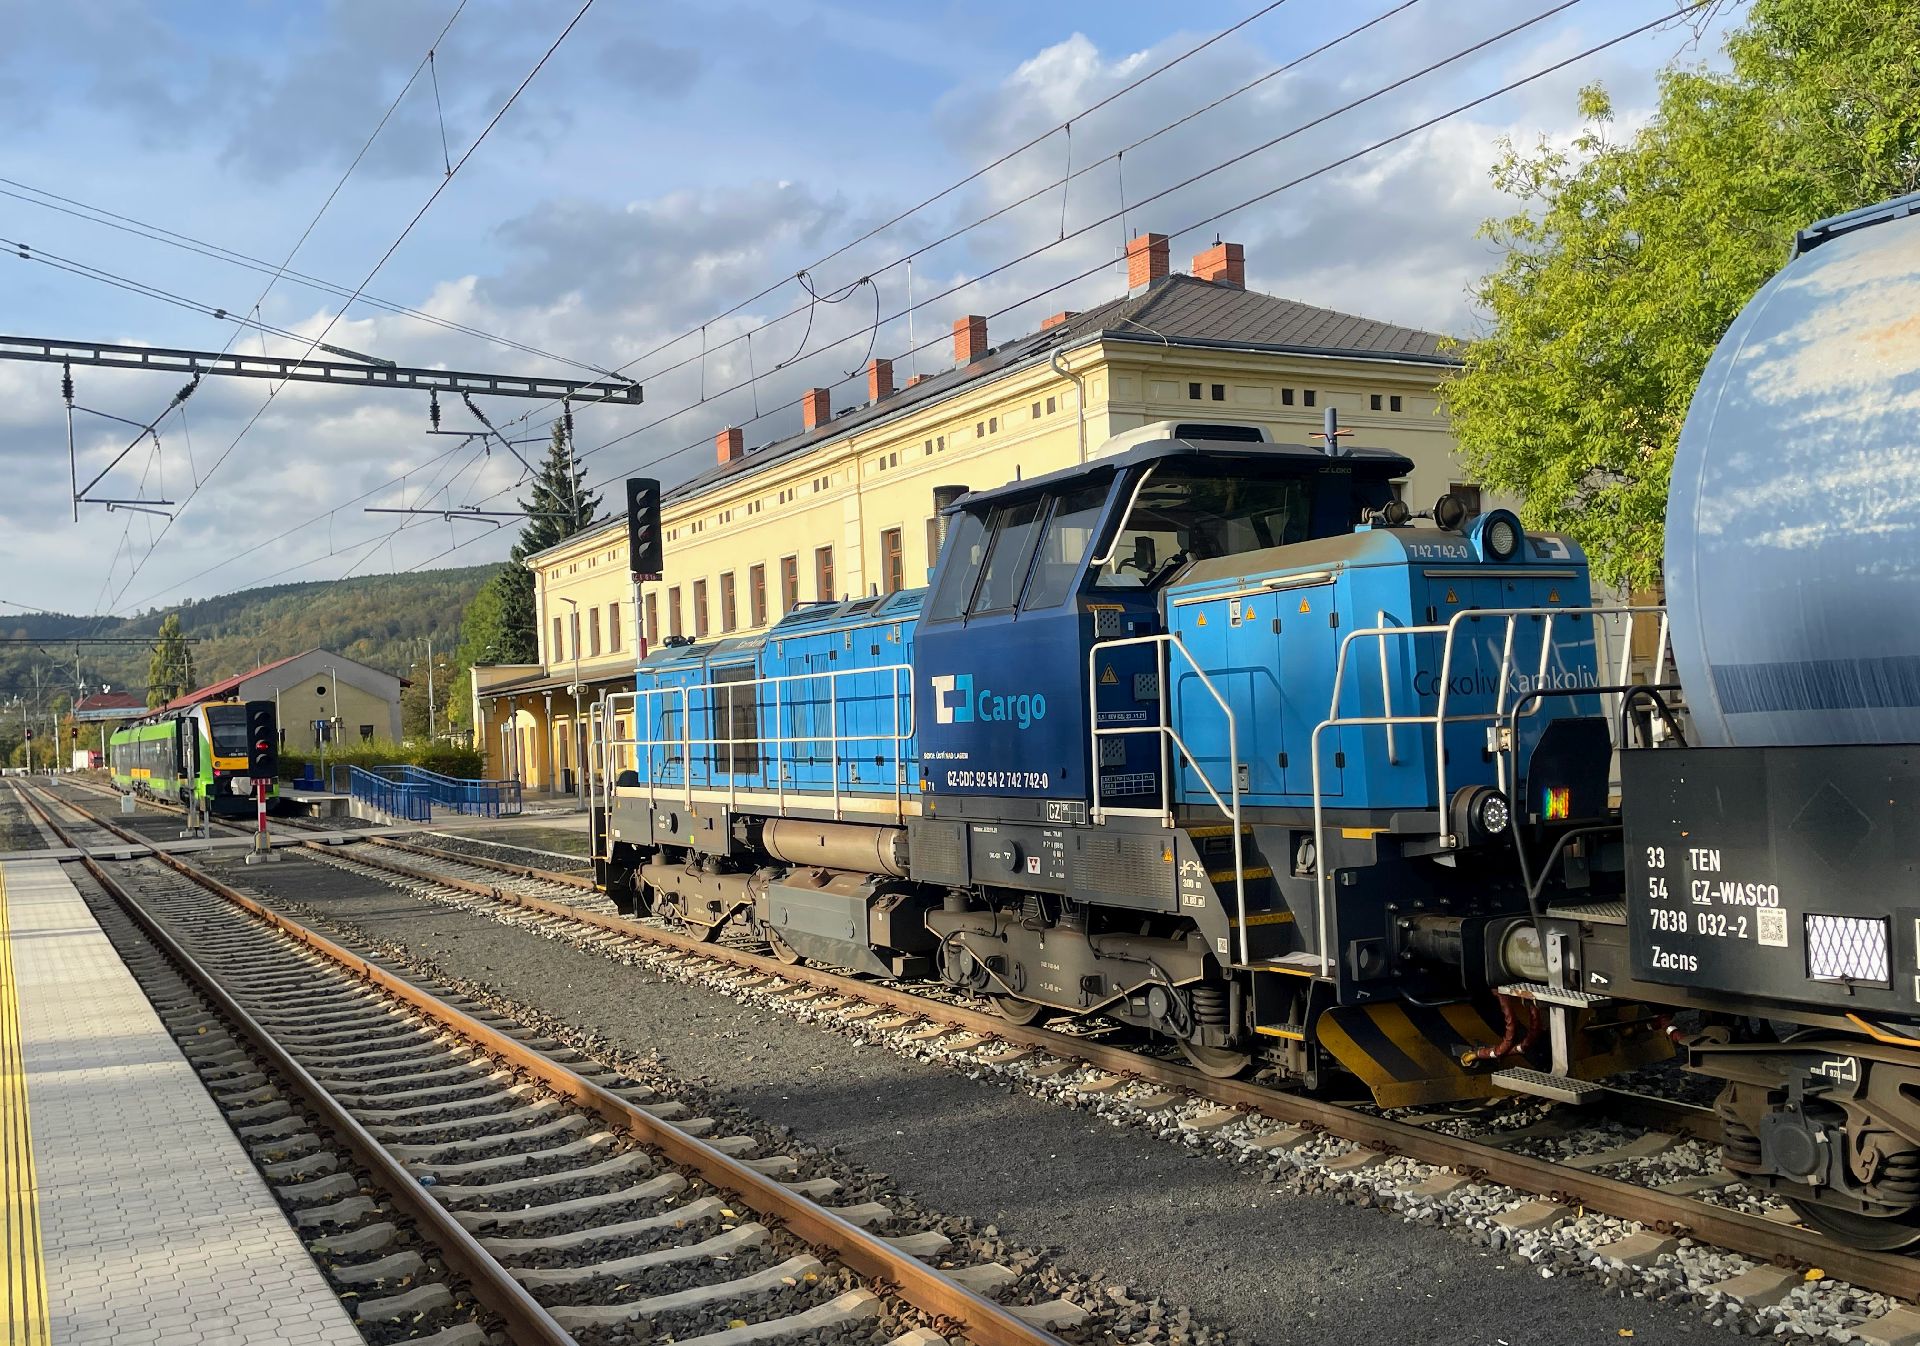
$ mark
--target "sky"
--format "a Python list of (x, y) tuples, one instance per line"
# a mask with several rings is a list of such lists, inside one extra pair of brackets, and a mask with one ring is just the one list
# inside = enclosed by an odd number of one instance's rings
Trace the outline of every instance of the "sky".
[[(82, 5), (11, 5), (0, 61), (0, 333), (17, 336), (300, 356), (314, 340), (402, 365), (591, 379), (616, 370), (644, 385), (644, 404), (577, 408), (576, 452), (596, 485), (643, 473), (677, 482), (710, 463), (715, 432), (739, 424), (750, 447), (798, 430), (800, 392), (828, 385), (840, 407), (864, 400), (864, 361), (887, 355), (903, 374), (947, 367), (953, 318), (987, 313), (994, 344), (1123, 291), (1125, 238), (1167, 232), (1176, 269), (1219, 237), (1245, 245), (1249, 287), (1383, 320), (1470, 337), (1479, 321), (1469, 291), (1500, 260), (1477, 227), (1514, 206), (1489, 181), (1502, 142), (1567, 144), (1579, 129), (1576, 90), (1603, 82), (1624, 128), (1647, 115), (1662, 69), (1711, 61), (1739, 6), (1656, 28), (1376, 150), (1374, 144), (1673, 11), (1675, 0), (1253, 0), (1196, 4), (716, 0), (699, 6), (595, 0), (558, 46), (581, 0), (238, 0), (220, 7), (94, 0)], [(521, 466), (501, 442), (431, 433), (426, 395), (209, 377), (173, 412), (178, 374), (76, 368), (73, 469), (99, 499), (169, 501), (161, 515), (82, 503), (74, 520), (60, 367), (0, 360), (0, 604), (123, 616), (255, 585), (491, 562), (505, 556), (513, 526), (366, 512), (367, 506), (513, 509)], [(479, 410), (534, 459), (558, 406), (492, 397)], [(442, 430), (478, 430), (466, 407), (443, 401)]]

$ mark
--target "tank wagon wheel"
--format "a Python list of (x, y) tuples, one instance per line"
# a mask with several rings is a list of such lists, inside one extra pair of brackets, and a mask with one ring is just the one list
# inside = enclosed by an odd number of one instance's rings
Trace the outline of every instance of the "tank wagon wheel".
[(1216, 1079), (1230, 1079), (1242, 1074), (1252, 1063), (1251, 1054), (1223, 1048), (1212, 1047), (1181, 1040), (1178, 1045), (1188, 1061), (1203, 1074)]
[(1023, 1026), (1045, 1021), (1053, 1016), (1054, 1012), (1051, 1007), (1008, 994), (999, 994), (988, 997), (995, 1011), (1010, 1023)]
[(1920, 1210), (1910, 1210), (1896, 1216), (1876, 1217), (1832, 1208), (1794, 1198), (1787, 1198), (1787, 1204), (1804, 1223), (1838, 1242), (1867, 1251), (1892, 1252), (1908, 1249), (1920, 1243)]
[(801, 955), (785, 941), (772, 928), (764, 928), (762, 932), (774, 956), (781, 962), (788, 965), (798, 965), (804, 961)]

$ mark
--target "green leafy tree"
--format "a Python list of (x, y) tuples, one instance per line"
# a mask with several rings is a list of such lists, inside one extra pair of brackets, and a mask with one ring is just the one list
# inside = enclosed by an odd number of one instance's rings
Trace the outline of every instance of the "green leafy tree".
[(168, 614), (160, 626), (148, 671), (147, 706), (156, 707), (198, 686), (192, 647), (187, 643), (178, 612)]
[(1666, 492), (1676, 443), (1692, 393), (1715, 344), (1748, 299), (1784, 263), (1794, 230), (1818, 218), (1912, 191), (1920, 181), (1920, 7), (1907, 0), (1755, 0), (1744, 25), (1728, 38), (1726, 69), (1674, 69), (1663, 74), (1654, 117), (1630, 138), (1614, 138), (1610, 100), (1598, 86), (1581, 91), (1580, 109), (1589, 126), (1567, 149), (1543, 142), (1528, 153), (1508, 144), (1492, 173), (1496, 184), (1520, 203), (1514, 215), (1486, 222), (1482, 233), (1506, 250), (1505, 261), (1474, 290), (1491, 328), (1464, 349), (1465, 370), (1441, 389), (1465, 457), (1483, 483), (1522, 498), (1528, 524), (1571, 533), (1588, 548), (1601, 579), (1641, 588), (1660, 581)]
[(557, 544), (588, 526), (597, 516), (602, 499), (586, 487), (585, 471), (577, 464), (572, 448), (567, 416), (556, 422), (544, 462), (533, 481), (530, 496), (518, 502), (529, 516), (511, 553), (511, 562), (495, 575), (488, 588), (497, 588), (501, 656), (495, 663), (532, 663), (538, 658), (534, 575), (525, 565), (526, 558)]

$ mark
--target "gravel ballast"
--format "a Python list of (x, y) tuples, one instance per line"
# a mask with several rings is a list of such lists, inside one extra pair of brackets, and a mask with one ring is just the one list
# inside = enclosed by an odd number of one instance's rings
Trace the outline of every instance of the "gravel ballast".
[(600, 1037), (618, 1051), (658, 1054), (662, 1070), (703, 1089), (717, 1102), (792, 1128), (799, 1139), (836, 1149), (845, 1161), (888, 1174), (932, 1209), (990, 1224), (1014, 1244), (1053, 1247), (1067, 1266), (1167, 1296), (1210, 1322), (1267, 1342), (1507, 1342), (1513, 1346), (1602, 1341), (1679, 1342), (1726, 1336), (1691, 1314), (1578, 1280), (1552, 1277), (1450, 1233), (1266, 1182), (1261, 1172), (975, 1078), (879, 1049), (475, 915), (406, 896), (378, 881), (293, 857), (268, 871), (221, 863), (229, 879), (314, 910)]

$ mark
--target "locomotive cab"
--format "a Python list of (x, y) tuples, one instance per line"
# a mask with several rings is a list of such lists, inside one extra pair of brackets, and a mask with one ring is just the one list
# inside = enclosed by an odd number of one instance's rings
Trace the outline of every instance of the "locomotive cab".
[[(1344, 533), (1392, 498), (1391, 481), (1412, 469), (1399, 455), (1371, 452), (1332, 458), (1309, 449), (1204, 440), (1162, 440), (1073, 469), (963, 497), (957, 502), (921, 623), (916, 676), (928, 709), (919, 726), (926, 771), (922, 787), (949, 817), (1000, 816), (1010, 799), (1094, 806), (1096, 794), (1118, 806), (1164, 803), (1162, 745), (1151, 733), (1092, 734), (1089, 729), (1157, 723), (1160, 660), (1150, 640), (1166, 632), (1162, 594), (1195, 564)], [(1095, 645), (1112, 646), (1090, 678), (1090, 657)], [(1012, 807), (1012, 816), (1035, 815), (1030, 805)]]

